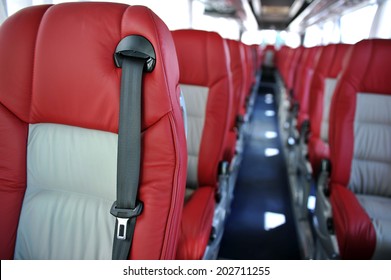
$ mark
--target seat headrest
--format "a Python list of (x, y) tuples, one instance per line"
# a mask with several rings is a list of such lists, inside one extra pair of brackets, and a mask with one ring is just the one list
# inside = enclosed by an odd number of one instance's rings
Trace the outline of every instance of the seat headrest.
[[(372, 125), (378, 123), (387, 125), (389, 113), (389, 104), (386, 97), (391, 95), (391, 81), (389, 74), (391, 71), (391, 58), (390, 54), (391, 46), (391, 40), (383, 39), (367, 39), (359, 42), (351, 47), (347, 55), (345, 64), (335, 90), (333, 101), (330, 113), (330, 126), (329, 133), (331, 156), (333, 166), (332, 181), (346, 184), (349, 182), (351, 171), (351, 163), (356, 147), (350, 143), (361, 143), (355, 140), (355, 127), (359, 127), (362, 131), (367, 132), (358, 125), (359, 122), (367, 122), (367, 127), (373, 128), (370, 133), (363, 133), (368, 137), (361, 146), (357, 146), (358, 151), (369, 149), (378, 153), (378, 149), (385, 149), (379, 153), (382, 155), (388, 155), (386, 145), (379, 145), (380, 141), (374, 146), (372, 140), (387, 139), (387, 130), (378, 125)], [(361, 107), (356, 104), (360, 93), (367, 99), (361, 99)], [(369, 158), (372, 154), (364, 152), (365, 156)], [(372, 178), (380, 179), (380, 175)], [(384, 162), (382, 159), (378, 162)], [(380, 127), (380, 134), (375, 132), (379, 132)]]
[(353, 84), (354, 87), (361, 92), (385, 94), (391, 94), (391, 81), (389, 73), (391, 72), (391, 58), (390, 54), (391, 46), (391, 40), (385, 39), (367, 39), (359, 42), (353, 46), (347, 57), (345, 75), (344, 80), (348, 81)]
[[(227, 72), (229, 69), (229, 51), (227, 46), (221, 36), (214, 32), (210, 32), (198, 30), (177, 30), (172, 32), (177, 50), (180, 72), (180, 82), (184, 84), (189, 84), (209, 87), (228, 75)], [(225, 54), (226, 59), (221, 59), (221, 54)]]
[(352, 45), (348, 44), (336, 44), (335, 47), (335, 52), (331, 63), (331, 67), (328, 72), (327, 77), (333, 78), (337, 78), (341, 71), (344, 66), (347, 62), (347, 59), (348, 53)]
[(153, 124), (171, 109), (171, 101), (176, 99), (172, 95), (179, 92), (178, 87), (179, 73), (175, 50), (170, 33), (164, 23), (146, 7), (107, 3), (66, 3), (53, 6), (49, 5), (37, 6), (22, 10), (4, 22), (0, 29), (0, 98), (0, 102), (21, 119), (28, 123), (51, 122), (109, 131), (117, 133), (121, 69), (115, 67), (113, 56), (117, 45), (123, 37), (134, 34), (146, 37), (154, 46), (156, 54), (156, 67), (154, 71), (146, 75), (143, 81), (143, 111), (142, 128), (144, 129)]

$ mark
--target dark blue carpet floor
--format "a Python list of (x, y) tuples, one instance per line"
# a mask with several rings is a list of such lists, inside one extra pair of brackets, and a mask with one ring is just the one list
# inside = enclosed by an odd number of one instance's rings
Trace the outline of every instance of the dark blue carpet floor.
[[(292, 210), (286, 167), (279, 137), (277, 121), (277, 112), (272, 88), (261, 86), (256, 101), (252, 118), (250, 124), (249, 135), (245, 148), (237, 182), (235, 189), (233, 202), (231, 206), (231, 212), (228, 217), (219, 254), (219, 259), (300, 259), (300, 254)], [(285, 223), (265, 231), (265, 213), (270, 216), (277, 215), (281, 224), (281, 217), (285, 217)]]

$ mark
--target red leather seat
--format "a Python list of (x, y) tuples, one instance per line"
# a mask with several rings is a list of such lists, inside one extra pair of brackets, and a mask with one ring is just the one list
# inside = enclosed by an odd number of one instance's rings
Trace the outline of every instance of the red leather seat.
[(243, 50), (240, 46), (241, 42), (234, 40), (227, 40), (229, 50), (230, 58), (230, 70), (232, 78), (233, 100), (231, 116), (231, 129), (228, 138), (230, 142), (229, 146), (234, 148), (234, 150), (229, 150), (231, 154), (225, 155), (225, 159), (230, 162), (234, 156), (236, 143), (238, 137), (240, 132), (239, 129), (240, 121), (243, 117), (241, 109), (244, 105), (244, 86), (243, 80), (244, 82), (242, 59), (244, 56)]
[(275, 61), (278, 75), (276, 76), (277, 80), (278, 89), (277, 94), (277, 100), (279, 108), (283, 107), (281, 103), (284, 103), (284, 99), (286, 98), (285, 88), (286, 72), (287, 67), (286, 67), (289, 63), (291, 56), (293, 53), (293, 49), (285, 45), (283, 45), (275, 54)]
[(337, 84), (330, 112), (330, 130), (331, 178), (330, 185), (333, 220), (341, 257), (345, 259), (391, 259), (391, 253), (391, 197), (390, 177), (391, 171), (391, 133), (390, 129), (391, 117), (391, 80), (389, 74), (391, 70), (391, 40), (374, 39), (362, 41), (354, 45), (349, 55), (347, 63)]
[[(278, 115), (280, 127), (281, 131), (285, 131), (288, 128), (287, 125), (289, 123), (288, 118), (288, 113), (290, 108), (289, 95), (286, 89), (286, 83), (288, 75), (289, 66), (292, 59), (294, 53), (294, 49), (284, 45), (276, 54), (276, 61), (278, 73), (277, 77), (276, 75), (277, 81), (276, 101), (278, 106)], [(286, 135), (282, 134), (283, 138)], [(282, 141), (285, 142), (284, 138)]]
[(254, 51), (253, 46), (243, 44), (245, 53), (245, 64), (247, 67), (246, 74), (247, 74), (245, 86), (245, 106), (244, 111), (246, 112), (245, 116), (245, 120), (248, 121), (252, 113), (255, 101), (256, 93), (255, 86), (257, 82), (257, 61), (256, 54)]
[(230, 57), (230, 70), (232, 78), (233, 99), (232, 106), (232, 120), (231, 129), (228, 135), (228, 145), (230, 154), (225, 153), (224, 160), (230, 163), (229, 170), (229, 200), (233, 200), (233, 194), (242, 158), (244, 147), (244, 140), (247, 123), (245, 107), (245, 89), (244, 85), (245, 77), (244, 78), (245, 72), (242, 62), (244, 58), (245, 54), (240, 42), (235, 40), (226, 40), (229, 49)]
[[(219, 188), (218, 175), (218, 167), (228, 146), (227, 136), (231, 123), (232, 97), (232, 84), (230, 71), (228, 46), (222, 37), (216, 33), (196, 30), (177, 30), (172, 32), (177, 51), (180, 71), (180, 84), (186, 103), (188, 115), (188, 157), (187, 198), (185, 202), (181, 228), (181, 232), (177, 255), (177, 259), (200, 259), (204, 257), (211, 234), (212, 223), (216, 224), (215, 208), (219, 206), (215, 198)], [(217, 237), (214, 244), (218, 244), (223, 233), (216, 229)], [(223, 216), (220, 224), (224, 222)]]
[(285, 45), (283, 45), (276, 53), (276, 65), (279, 72), (283, 81), (285, 78), (285, 73), (284, 75), (285, 70), (285, 66), (290, 58), (288, 57), (293, 53), (291, 48)]
[(263, 55), (263, 51), (260, 45), (254, 44), (252, 45), (251, 45), (253, 53), (255, 64), (255, 73), (259, 73), (257, 72), (260, 71), (262, 65)]
[(243, 55), (241, 56), (242, 62), (243, 83), (242, 98), (242, 100), (241, 105), (242, 103), (241, 111), (241, 115), (245, 116), (247, 111), (247, 101), (253, 81), (251, 75), (251, 67), (249, 67), (248, 56), (249, 58), (247, 45), (241, 42), (239, 42), (240, 44), (241, 52)]
[(284, 81), (285, 83), (286, 88), (289, 94), (292, 90), (293, 91), (297, 73), (298, 67), (301, 63), (301, 57), (304, 49), (305, 48), (301, 46), (295, 49), (292, 49), (293, 53), (291, 56), (291, 59), (286, 66), (287, 70), (286, 71), (286, 76)]
[(251, 46), (249, 45), (244, 44), (245, 50), (245, 57), (247, 69), (248, 80), (246, 85), (247, 89), (246, 89), (248, 98), (251, 94), (252, 88), (255, 82), (255, 65), (256, 61), (255, 60), (253, 51)]
[(295, 78), (293, 81), (292, 96), (292, 101), (299, 103), (298, 97), (300, 89), (302, 85), (304, 78), (305, 70), (307, 66), (307, 58), (310, 52), (310, 48), (307, 48), (303, 47), (301, 53), (300, 59), (297, 63), (296, 69)]
[(290, 93), (294, 86), (296, 71), (300, 58), (302, 53), (303, 47), (299, 47), (294, 49), (289, 47), (282, 47), (278, 55), (278, 68), (286, 90)]
[(302, 63), (302, 53), (307, 50), (301, 46), (295, 49), (288, 49), (287, 57), (286, 61), (283, 65), (282, 72), (282, 80), (283, 81), (279, 80), (278, 85), (277, 98), (277, 102), (279, 106), (279, 111), (278, 113), (282, 139), (282, 142), (291, 145), (292, 141), (295, 130), (294, 120), (296, 116), (296, 110), (294, 110), (298, 102), (295, 96), (294, 88), (295, 84), (301, 83), (301, 79), (300, 75), (302, 71), (300, 70), (304, 67), (304, 63)]
[(313, 169), (316, 174), (319, 170), (321, 160), (325, 158), (329, 158), (328, 131), (329, 115), (329, 110), (331, 101), (338, 76), (341, 71), (344, 59), (348, 50), (352, 46), (345, 44), (333, 44), (325, 47), (321, 55), (312, 80), (310, 92), (310, 105), (309, 114), (311, 130), (308, 146), (309, 158)]
[(51, 6), (46, 4), (25, 9), (8, 18), (0, 27), (0, 238), (0, 259), (111, 259), (115, 220), (109, 211), (116, 197), (116, 169), (120, 84), (122, 70), (115, 65), (113, 55), (119, 42), (126, 36), (135, 34), (147, 37), (154, 47), (157, 59), (154, 71), (144, 75), (142, 89), (142, 129), (141, 166), (138, 197), (144, 204), (143, 212), (137, 219), (130, 255), (130, 259), (171, 259), (175, 256), (184, 196), (186, 175), (186, 143), (179, 100), (179, 73), (176, 54), (171, 34), (165, 25), (155, 14), (145, 7), (108, 3), (69, 3)]
[(310, 48), (305, 48), (303, 52), (301, 62), (298, 68), (294, 90), (294, 96), (299, 105), (299, 109), (297, 117), (297, 128), (300, 130), (301, 125), (304, 121), (309, 119), (309, 101), (310, 87), (314, 71), (319, 59), (322, 47), (314, 47)]
[(299, 47), (295, 49), (289, 48), (283, 48), (280, 53), (278, 58), (279, 64), (280, 79), (278, 79), (279, 90), (277, 92), (277, 103), (279, 107), (279, 111), (278, 113), (281, 127), (282, 131), (289, 129), (287, 135), (283, 135), (283, 143), (285, 143), (291, 133), (292, 133), (293, 125), (292, 126), (293, 115), (291, 114), (294, 102), (294, 99), (292, 99), (292, 95), (294, 87), (294, 83), (296, 79), (297, 70), (302, 55), (303, 47)]

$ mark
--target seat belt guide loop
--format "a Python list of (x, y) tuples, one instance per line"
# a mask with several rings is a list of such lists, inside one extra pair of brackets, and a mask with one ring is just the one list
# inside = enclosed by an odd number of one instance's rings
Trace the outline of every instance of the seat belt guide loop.
[(143, 59), (145, 60), (144, 69), (142, 69), (146, 72), (152, 72), (155, 66), (156, 62), (156, 55), (153, 46), (149, 40), (142, 36), (136, 35), (132, 35), (123, 38), (118, 45), (115, 51), (114, 56), (115, 65), (119, 68), (121, 68), (124, 57), (130, 57)]

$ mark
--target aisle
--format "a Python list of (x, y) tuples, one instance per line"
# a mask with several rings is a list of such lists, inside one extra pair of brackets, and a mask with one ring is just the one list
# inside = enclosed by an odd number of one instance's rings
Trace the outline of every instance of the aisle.
[(290, 197), (286, 167), (282, 152), (278, 131), (276, 109), (274, 102), (273, 89), (261, 86), (255, 105), (252, 119), (250, 125), (249, 133), (237, 182), (230, 214), (228, 218), (219, 255), (219, 259), (300, 259), (300, 255)]

